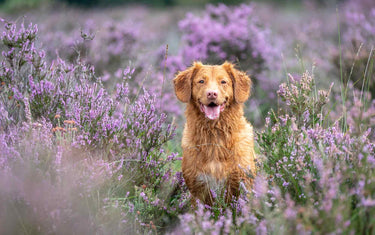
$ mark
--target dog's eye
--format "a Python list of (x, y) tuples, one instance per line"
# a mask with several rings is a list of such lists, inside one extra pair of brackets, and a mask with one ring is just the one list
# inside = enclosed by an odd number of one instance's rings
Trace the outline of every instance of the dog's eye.
[(203, 84), (204, 82), (204, 80), (200, 80), (199, 83)]
[(227, 83), (224, 79), (223, 81), (222, 79), (221, 84), (226, 84)]

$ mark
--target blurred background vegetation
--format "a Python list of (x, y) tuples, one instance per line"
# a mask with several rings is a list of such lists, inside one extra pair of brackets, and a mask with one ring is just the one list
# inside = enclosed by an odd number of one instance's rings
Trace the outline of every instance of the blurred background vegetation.
[[(209, 3), (214, 4), (223, 3), (227, 5), (234, 5), (245, 2), (250, 2), (252, 1), (240, 0), (0, 0), (0, 10), (2, 11), (11, 12), (23, 10), (27, 10), (37, 8), (41, 8), (46, 7), (57, 4), (65, 4), (73, 6), (82, 7), (107, 7), (128, 4), (142, 4), (154, 7), (186, 6), (203, 6)], [(274, 4), (286, 5), (293, 6), (297, 6), (304, 2), (309, 1), (323, 6), (328, 5), (334, 5), (340, 2), (344, 2), (345, 0), (278, 0), (253, 0), (253, 2), (268, 2)]]

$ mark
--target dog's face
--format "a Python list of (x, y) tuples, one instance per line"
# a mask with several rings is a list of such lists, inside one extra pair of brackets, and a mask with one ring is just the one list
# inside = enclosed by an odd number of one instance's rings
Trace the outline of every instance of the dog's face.
[(220, 113), (224, 111), (225, 107), (231, 103), (233, 98), (233, 85), (228, 73), (226, 71), (222, 66), (204, 66), (200, 69), (199, 69), (196, 75), (192, 80), (192, 91), (191, 98), (205, 115), (208, 118), (212, 120), (219, 118)]
[(250, 94), (251, 80), (246, 74), (235, 69), (233, 65), (227, 62), (221, 65), (204, 65), (198, 62), (194, 63), (195, 64), (186, 70), (179, 73), (174, 80), (175, 89), (176, 95), (181, 102), (191, 102), (204, 114), (206, 118), (213, 120), (219, 118), (221, 113), (228, 107), (235, 102), (242, 103), (246, 101)]

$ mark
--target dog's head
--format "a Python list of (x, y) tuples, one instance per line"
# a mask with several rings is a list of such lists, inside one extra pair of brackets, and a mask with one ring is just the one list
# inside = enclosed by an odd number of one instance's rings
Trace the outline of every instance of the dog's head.
[(179, 72), (173, 81), (176, 95), (179, 100), (186, 103), (191, 102), (199, 108), (206, 117), (212, 120), (219, 118), (221, 112), (234, 103), (242, 103), (246, 101), (250, 95), (251, 81), (249, 77), (244, 73), (234, 68), (233, 64), (226, 62), (221, 65), (204, 65), (199, 62), (195, 62), (193, 65), (184, 71)]

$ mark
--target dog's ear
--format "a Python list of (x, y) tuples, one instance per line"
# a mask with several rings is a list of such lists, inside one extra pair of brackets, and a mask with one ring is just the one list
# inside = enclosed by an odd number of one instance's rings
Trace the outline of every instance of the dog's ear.
[(173, 80), (174, 84), (174, 88), (177, 98), (182, 102), (186, 103), (190, 101), (191, 97), (191, 89), (192, 81), (194, 77), (202, 66), (203, 66), (201, 62), (194, 62), (194, 64), (190, 67), (184, 71), (180, 71)]
[(228, 62), (226, 62), (222, 64), (222, 66), (226, 71), (229, 75), (233, 83), (234, 95), (235, 101), (238, 103), (244, 103), (249, 97), (252, 83), (250, 78), (248, 77), (246, 73), (235, 69), (233, 64)]

